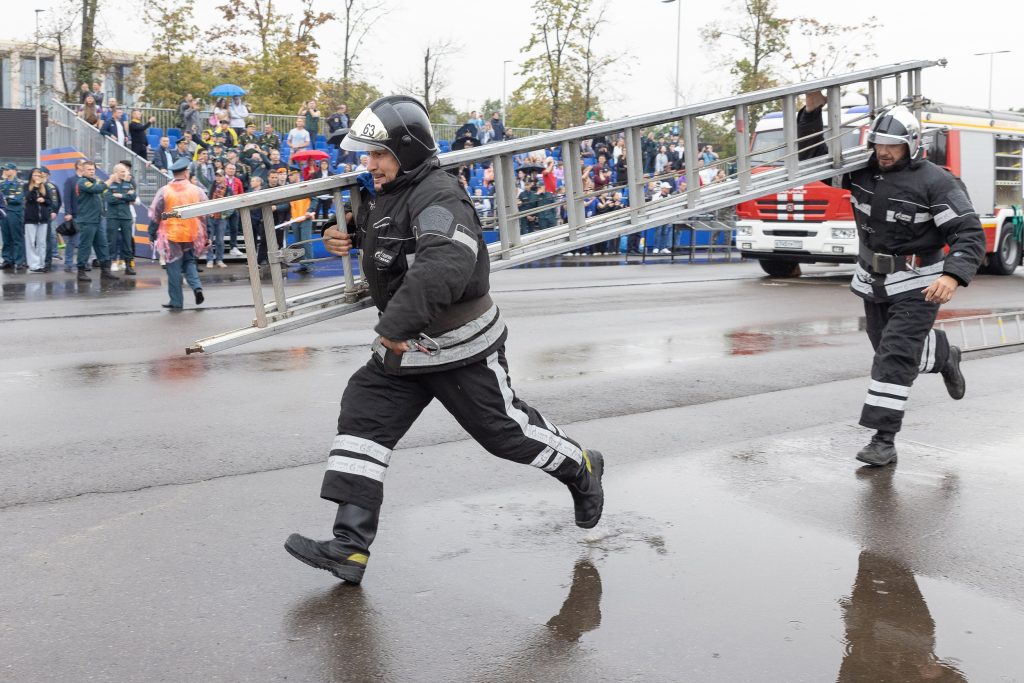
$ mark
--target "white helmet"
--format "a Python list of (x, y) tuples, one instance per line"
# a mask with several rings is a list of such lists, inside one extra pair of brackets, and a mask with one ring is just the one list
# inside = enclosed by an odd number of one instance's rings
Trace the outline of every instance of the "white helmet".
[(906, 106), (896, 105), (883, 110), (873, 121), (867, 135), (867, 143), (870, 148), (875, 144), (906, 144), (908, 148), (908, 155), (912, 160), (918, 154), (921, 144), (921, 131), (920, 124), (917, 118)]

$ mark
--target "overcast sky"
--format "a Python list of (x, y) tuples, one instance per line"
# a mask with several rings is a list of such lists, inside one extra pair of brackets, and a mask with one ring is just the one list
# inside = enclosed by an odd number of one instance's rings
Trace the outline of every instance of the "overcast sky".
[[(873, 41), (878, 57), (862, 64), (867, 67), (914, 59), (949, 59), (949, 67), (927, 69), (923, 78), (925, 95), (937, 101), (980, 107), (988, 104), (990, 57), (972, 54), (996, 50), (1013, 50), (994, 57), (992, 106), (997, 109), (1024, 106), (1024, 49), (1019, 28), (1024, 24), (1024, 4), (1018, 0), (979, 0), (959, 6), (957, 15), (941, 10), (939, 4), (870, 0), (859, 2), (777, 0), (780, 16), (811, 17), (831, 23), (858, 24), (874, 14), (882, 24)], [(449, 60), (447, 94), (459, 109), (479, 106), (486, 98), (501, 98), (504, 60), (513, 60), (507, 67), (507, 90), (510, 94), (522, 79), (517, 73), (531, 28), (530, 3), (522, 0), (467, 2), (463, 0), (390, 0), (388, 14), (378, 22), (364, 45), (361, 58), (364, 77), (381, 85), (385, 92), (416, 77), (422, 48), (431, 40), (450, 38), (461, 45), (461, 51)], [(599, 93), (609, 119), (672, 107), (677, 33), (677, 6), (657, 0), (608, 0), (608, 20), (599, 37), (602, 51), (628, 57), (606, 75)], [(702, 44), (699, 27), (738, 16), (728, 0), (681, 0), (681, 103), (694, 103), (730, 94), (731, 77), (723, 64), (735, 47), (732, 43)], [(145, 51), (149, 40), (140, 22), (142, 4), (101, 0), (103, 40), (109, 48)], [(59, 6), (59, 0), (4, 1), (5, 22), (0, 37), (7, 40), (30, 40), (34, 29), (34, 9)], [(340, 28), (336, 24), (320, 30), (322, 75), (338, 73)], [(297, 0), (277, 0), (285, 11), (298, 6)], [(335, 0), (320, 0), (322, 10), (342, 5)], [(213, 0), (203, 0), (197, 4), (214, 5)]]

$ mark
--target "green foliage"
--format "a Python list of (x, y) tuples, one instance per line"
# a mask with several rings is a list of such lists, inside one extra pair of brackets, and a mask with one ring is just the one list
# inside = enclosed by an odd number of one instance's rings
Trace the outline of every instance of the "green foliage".
[[(200, 34), (194, 20), (195, 0), (149, 0), (145, 22), (155, 30), (153, 48), (147, 58), (145, 95), (149, 105), (175, 107), (186, 92), (208, 99), (207, 93), (217, 84), (227, 82), (238, 84), (248, 91), (247, 101), (251, 111), (272, 114), (295, 115), (304, 101), (319, 98), (322, 111), (332, 111), (338, 103), (346, 103), (352, 116), (382, 94), (378, 87), (365, 81), (352, 80), (346, 85), (335, 79), (320, 80), (316, 77), (319, 45), (314, 32), (335, 18), (333, 13), (316, 11), (313, 0), (302, 0), (299, 14), (295, 16), (279, 13), (273, 0), (239, 0), (218, 6), (207, 18), (210, 28)], [(198, 58), (198, 54), (214, 54), (214, 58)]]
[(328, 79), (320, 83), (320, 98), (322, 111), (332, 111), (339, 104), (343, 103), (347, 105), (350, 117), (355, 118), (363, 108), (382, 96), (381, 91), (375, 86), (367, 82), (359, 80), (350, 80), (348, 84), (348, 94), (346, 98), (344, 84), (341, 79)]
[(602, 74), (610, 71), (608, 67), (623, 56), (599, 57), (596, 48), (600, 44), (599, 29), (604, 22), (604, 6), (594, 11), (591, 0), (535, 0), (532, 9), (535, 19), (530, 38), (522, 52), (531, 55), (523, 62), (519, 74), (526, 79), (511, 97), (508, 108), (509, 125), (546, 128), (563, 128), (586, 123), (588, 111), (597, 112), (600, 108), (595, 91)]
[(510, 95), (506, 113), (505, 127), (550, 128), (551, 114), (550, 102), (542, 96), (537, 96), (532, 93), (529, 88), (521, 87)]
[(211, 89), (213, 76), (194, 55), (195, 41), (198, 30), (193, 21), (194, 0), (150, 0), (146, 8), (146, 23), (156, 28), (153, 38), (152, 47), (145, 61), (146, 73), (144, 97), (150, 106), (175, 108), (185, 93), (191, 92), (197, 97), (202, 97)]
[[(798, 80), (808, 80), (827, 76), (841, 70), (853, 70), (861, 60), (875, 56), (872, 35), (879, 25), (873, 16), (863, 23), (851, 25), (829, 24), (807, 17), (785, 18), (778, 15), (775, 0), (733, 0), (735, 21), (726, 25), (712, 24), (701, 31), (703, 40), (716, 43), (724, 38), (732, 42), (735, 47), (728, 55), (728, 64), (738, 93), (750, 92), (778, 86), (790, 76)], [(753, 130), (757, 122), (770, 105), (749, 107), (749, 129)], [(725, 118), (731, 122), (731, 114)]]
[(145, 101), (151, 106), (173, 108), (177, 106), (185, 93), (192, 93), (198, 97), (204, 96), (212, 87), (201, 64), (191, 56), (185, 56), (178, 59), (173, 59), (165, 55), (155, 55), (146, 62), (146, 80), (143, 93)]
[(501, 104), (500, 100), (495, 98), (496, 99), (486, 99), (482, 104), (478, 110), (482, 118), (489, 119), (492, 113), (496, 111), (501, 111)]
[(446, 122), (457, 123), (459, 118), (459, 114), (455, 106), (449, 98), (443, 98), (433, 101), (430, 111), (430, 119), (435, 122)]
[[(774, 87), (780, 83), (775, 66), (786, 52), (790, 21), (777, 16), (775, 0), (736, 0), (733, 5), (737, 19), (733, 24), (725, 25), (714, 23), (700, 31), (704, 41), (716, 44), (724, 38), (740, 43), (736, 58), (730, 65), (730, 72), (734, 77), (737, 92), (744, 93)], [(767, 108), (766, 104), (748, 108), (752, 127)]]
[(736, 147), (735, 135), (731, 123), (718, 116), (704, 116), (696, 119), (696, 126), (698, 138), (697, 143), (712, 144), (719, 155), (723, 158), (735, 155)]

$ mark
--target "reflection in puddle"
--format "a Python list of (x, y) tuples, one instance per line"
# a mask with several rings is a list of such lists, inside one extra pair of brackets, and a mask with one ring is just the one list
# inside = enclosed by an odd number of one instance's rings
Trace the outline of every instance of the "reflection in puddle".
[(284, 372), (308, 368), (315, 358), (323, 354), (325, 350), (308, 347), (298, 347), (287, 349), (236, 355), (206, 355), (174, 356), (136, 364), (85, 364), (55, 371), (63, 378), (70, 377), (83, 385), (92, 385), (123, 380), (155, 379), (161, 381), (179, 381), (197, 379), (209, 373), (228, 373), (238, 370), (264, 372)]
[(936, 626), (913, 572), (908, 566), (909, 560), (898, 559), (897, 549), (905, 541), (920, 515), (928, 515), (935, 526), (941, 528), (941, 519), (952, 512), (958, 496), (958, 483), (955, 477), (945, 477), (937, 487), (926, 487), (926, 491), (912, 493), (904, 499), (893, 487), (893, 478), (896, 466), (882, 469), (862, 468), (856, 474), (866, 486), (861, 495), (861, 535), (863, 548), (859, 556), (857, 573), (850, 596), (840, 601), (843, 613), (846, 647), (838, 678), (839, 683), (852, 683), (862, 681), (904, 681), (921, 680), (960, 683), (967, 680), (952, 662), (938, 658), (934, 651), (936, 644)]
[(856, 333), (866, 329), (865, 318), (852, 318), (811, 321), (805, 321), (750, 327), (728, 332), (726, 336), (729, 343), (729, 355), (754, 355), (767, 352), (796, 348), (819, 347), (828, 344), (822, 339), (829, 336)]
[(93, 279), (91, 283), (80, 283), (73, 279), (73, 275), (68, 275), (71, 279), (50, 280), (38, 279), (34, 280), (30, 279), (20, 282), (5, 281), (0, 287), (0, 300), (13, 301), (35, 301), (57, 299), (107, 296), (124, 294), (138, 290), (162, 287), (161, 279), (123, 277), (113, 281), (101, 280), (97, 268), (90, 274)]
[(840, 602), (843, 613), (846, 646), (838, 677), (838, 683), (858, 683), (866, 681), (935, 681), (961, 683), (968, 679), (950, 662), (941, 659), (935, 655), (935, 624), (913, 573), (904, 566), (890, 558), (865, 550), (860, 553), (856, 578), (850, 596)]
[[(745, 356), (788, 349), (818, 347), (827, 345), (826, 337), (862, 332), (866, 330), (865, 317), (841, 318), (810, 321), (795, 321), (746, 327), (730, 331), (726, 335), (729, 345), (729, 354)], [(1007, 308), (983, 309), (940, 309), (938, 320), (971, 316), (987, 315), (1016, 310)]]

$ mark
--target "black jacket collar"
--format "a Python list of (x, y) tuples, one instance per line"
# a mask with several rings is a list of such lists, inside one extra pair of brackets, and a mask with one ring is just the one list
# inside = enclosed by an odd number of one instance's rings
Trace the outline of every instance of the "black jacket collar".
[(381, 187), (381, 192), (385, 194), (393, 194), (413, 185), (417, 184), (434, 169), (439, 167), (439, 162), (437, 157), (432, 157), (408, 172), (401, 172), (394, 180), (384, 184)]

